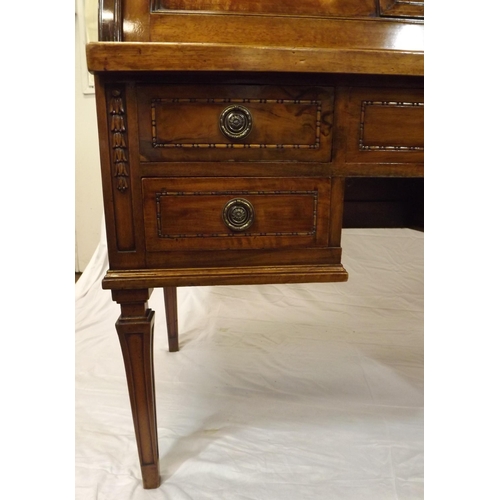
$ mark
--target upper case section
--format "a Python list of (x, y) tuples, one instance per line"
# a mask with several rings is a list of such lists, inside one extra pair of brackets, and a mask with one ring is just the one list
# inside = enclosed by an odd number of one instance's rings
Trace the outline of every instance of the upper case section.
[(166, 0), (100, 0), (99, 21), (99, 43), (90, 43), (87, 48), (88, 69), (93, 72), (110, 71), (224, 71), (332, 73), (423, 76), (423, 1), (404, 2), (399, 0), (297, 0), (290, 1)]

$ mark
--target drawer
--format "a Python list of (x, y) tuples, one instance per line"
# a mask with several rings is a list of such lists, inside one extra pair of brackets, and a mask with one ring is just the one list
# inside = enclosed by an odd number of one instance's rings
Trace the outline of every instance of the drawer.
[(347, 92), (345, 98), (345, 112), (341, 113), (346, 131), (344, 142), (338, 149), (345, 151), (345, 163), (419, 163), (424, 161), (424, 94), (423, 89), (357, 88), (350, 88)]
[(137, 89), (139, 120), (140, 152), (142, 161), (258, 161), (262, 160), (283, 161), (306, 161), (329, 162), (332, 154), (333, 90), (328, 88), (239, 85), (220, 86), (200, 85), (139, 85)]
[(245, 250), (293, 247), (325, 247), (328, 243), (328, 236), (330, 205), (330, 179), (326, 178), (144, 178), (142, 182), (146, 248), (148, 252), (188, 250)]

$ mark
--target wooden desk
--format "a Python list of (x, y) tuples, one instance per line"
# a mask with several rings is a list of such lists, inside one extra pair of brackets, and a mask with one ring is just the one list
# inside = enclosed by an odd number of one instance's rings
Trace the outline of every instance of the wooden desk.
[(134, 1), (102, 0), (100, 8), (100, 42), (87, 45), (88, 68), (95, 74), (103, 189), (110, 269), (102, 283), (122, 309), (116, 325), (123, 353), (142, 472), (145, 489), (159, 486), (157, 434), (152, 353), (154, 314), (146, 304), (153, 288), (164, 288), (170, 351), (178, 350), (176, 291), (177, 286), (347, 281), (347, 273), (341, 262), (341, 237), (345, 176), (423, 177), (423, 4), (365, 0), (354, 2), (250, 2)]

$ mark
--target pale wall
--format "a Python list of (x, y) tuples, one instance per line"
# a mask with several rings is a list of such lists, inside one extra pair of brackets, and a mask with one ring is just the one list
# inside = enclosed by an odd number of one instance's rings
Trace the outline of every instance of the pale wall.
[(77, 0), (76, 6), (77, 10), (75, 32), (75, 130), (75, 230), (76, 234), (75, 271), (83, 271), (87, 265), (94, 252), (100, 237), (103, 209), (99, 157), (95, 101), (94, 93), (83, 94), (89, 91), (84, 52), (85, 38), (85, 26), (83, 22), (85, 5), (84, 0)]

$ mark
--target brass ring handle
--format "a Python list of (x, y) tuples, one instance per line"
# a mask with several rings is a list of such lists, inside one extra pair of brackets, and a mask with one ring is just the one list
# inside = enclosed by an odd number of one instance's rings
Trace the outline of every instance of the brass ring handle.
[(243, 231), (249, 228), (254, 223), (254, 210), (252, 204), (247, 200), (239, 198), (235, 198), (227, 202), (223, 210), (223, 219), (225, 224), (233, 231)]
[(252, 127), (252, 116), (250, 112), (246, 107), (237, 105), (232, 105), (223, 110), (220, 116), (219, 123), (220, 129), (224, 135), (230, 139), (243, 139), (250, 134)]

